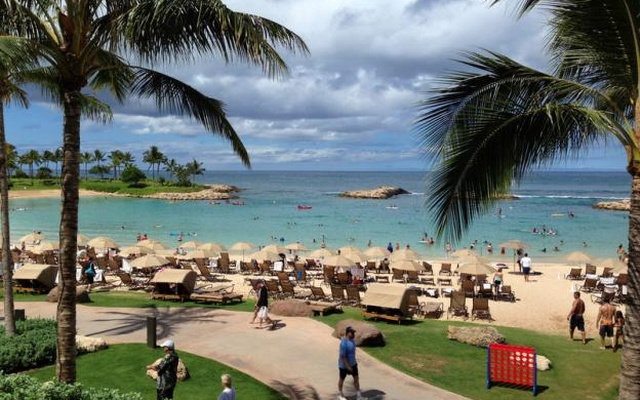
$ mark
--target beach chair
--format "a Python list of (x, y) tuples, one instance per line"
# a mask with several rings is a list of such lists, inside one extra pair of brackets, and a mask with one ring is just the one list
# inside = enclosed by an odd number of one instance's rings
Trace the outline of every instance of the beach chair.
[(442, 263), (441, 266), (439, 273), (439, 275), (443, 275), (450, 276), (452, 275), (452, 267), (451, 263)]
[(213, 274), (211, 272), (207, 266), (203, 264), (199, 263), (195, 263), (197, 268), (200, 273), (198, 276), (199, 279), (210, 282), (214, 282), (218, 280), (218, 278)]
[(265, 280), (265, 287), (267, 288), (269, 296), (270, 296), (274, 299), (279, 299), (283, 297), (278, 281), (272, 280)]
[(592, 264), (587, 263), (585, 267), (585, 274), (588, 275), (597, 275), (596, 268), (596, 266)]
[(286, 282), (290, 283), (289, 276), (287, 272), (280, 271), (275, 273), (280, 283), (285, 282)]
[(604, 267), (602, 274), (602, 275), (599, 276), (603, 278), (608, 278), (613, 277), (613, 268), (609, 267)]
[(409, 315), (413, 318), (415, 316), (423, 317), (422, 312), (421, 304), (419, 303), (417, 295), (414, 293), (410, 293), (407, 297), (407, 311)]
[(309, 288), (311, 291), (310, 299), (320, 301), (328, 301), (329, 299), (322, 288), (320, 287), (310, 286)]
[(441, 302), (427, 301), (429, 302), (422, 302), (420, 306), (421, 307), (420, 314), (425, 318), (429, 317), (430, 318), (439, 319), (444, 312), (443, 307), (443, 303)]
[(580, 291), (587, 292), (592, 292), (596, 290), (597, 290), (597, 288), (598, 280), (596, 279), (586, 278), (584, 282), (580, 287)]
[(335, 271), (334, 267), (327, 266), (323, 266), (323, 282), (326, 286), (330, 286), (334, 284), (335, 280)]
[(420, 280), (420, 284), (427, 285), (429, 285), (436, 286), (435, 279), (432, 275), (431, 277), (421, 277)]
[(466, 298), (465, 294), (461, 291), (452, 291), (450, 298), (450, 305), (447, 311), (447, 320), (452, 316), (458, 316), (462, 315), (464, 319), (468, 319), (468, 310), (466, 304)]
[(516, 298), (515, 299), (515, 294), (512, 290), (510, 285), (502, 285), (498, 293), (498, 299), (505, 299), (512, 302), (515, 302)]
[(332, 299), (334, 302), (338, 302), (342, 304), (346, 304), (346, 298), (344, 293), (344, 289), (342, 287), (335, 285), (330, 285), (331, 289), (331, 295)]
[(374, 261), (367, 261), (366, 268), (367, 271), (376, 272), (380, 271), (379, 270), (376, 266), (376, 262)]
[(418, 271), (406, 271), (407, 275), (407, 279), (406, 282), (409, 283), (414, 283), (418, 284), (420, 283), (420, 279)]
[(272, 267), (273, 265), (272, 261), (268, 260), (264, 260), (258, 264), (262, 275), (272, 275), (273, 273)]
[(584, 277), (581, 272), (582, 272), (582, 268), (571, 268), (569, 274), (566, 275), (566, 278), (570, 280), (580, 280), (584, 279)]
[(600, 292), (595, 292), (590, 295), (592, 303), (602, 304), (607, 301), (609, 302), (613, 302), (616, 296), (617, 292), (617, 288), (613, 287), (606, 287)]
[(313, 259), (306, 259), (305, 261), (307, 269), (318, 269), (318, 266), (315, 260)]
[(489, 307), (489, 303), (487, 298), (482, 298), (478, 297), (473, 299), (472, 314), (472, 320), (481, 318), (485, 318), (489, 320), (493, 320), (490, 313)]
[(360, 307), (361, 299), (359, 290), (357, 286), (349, 285), (350, 286), (346, 286), (347, 303), (356, 307)]
[(280, 281), (281, 293), (281, 297), (284, 298), (292, 298), (296, 297), (296, 295), (293, 284), (288, 280), (284, 281)]
[(422, 265), (424, 269), (422, 272), (423, 275), (433, 275), (433, 265), (425, 261), (422, 261)]
[(340, 272), (336, 274), (336, 280), (338, 285), (348, 285), (351, 283), (350, 280), (350, 275), (345, 272)]
[(483, 283), (478, 286), (478, 289), (476, 295), (479, 297), (490, 298), (494, 298), (494, 289), (491, 283)]
[(392, 271), (392, 281), (406, 282), (405, 281), (405, 276), (404, 278), (405, 271), (403, 270), (393, 268)]
[(437, 287), (426, 287), (428, 288), (423, 288), (422, 291), (423, 295), (429, 297), (434, 298), (438, 298), (440, 294), (439, 295), (439, 291)]
[(133, 278), (130, 274), (123, 271), (118, 271), (117, 274), (121, 281), (120, 286), (124, 286), (131, 290), (143, 290), (150, 286), (149, 285), (150, 279), (138, 280)]
[(463, 296), (471, 298), (475, 297), (475, 285), (474, 281), (470, 280), (465, 280), (461, 282), (461, 287), (460, 291), (465, 295)]

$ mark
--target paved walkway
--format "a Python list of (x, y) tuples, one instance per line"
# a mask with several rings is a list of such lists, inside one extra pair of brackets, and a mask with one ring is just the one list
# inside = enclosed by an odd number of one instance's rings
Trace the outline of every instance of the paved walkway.
[[(146, 342), (146, 316), (157, 316), (157, 337), (159, 342), (166, 338), (175, 339), (177, 351), (185, 351), (216, 360), (246, 373), (274, 388), (281, 388), (289, 385), (314, 388), (323, 400), (337, 398), (337, 361), (338, 341), (331, 336), (332, 328), (309, 318), (285, 317), (276, 330), (257, 329), (248, 323), (250, 313), (198, 308), (172, 308), (150, 309), (126, 308), (100, 308), (77, 305), (77, 326), (79, 335), (103, 337), (109, 343)], [(361, 375), (361, 387), (364, 395), (371, 399), (390, 400), (418, 399), (449, 400), (465, 398), (427, 384), (400, 372), (376, 360), (362, 351), (358, 351), (358, 358)], [(55, 318), (56, 304), (41, 302), (17, 302), (15, 307), (25, 309), (28, 318), (41, 317)], [(345, 394), (355, 396), (349, 377), (345, 383)]]

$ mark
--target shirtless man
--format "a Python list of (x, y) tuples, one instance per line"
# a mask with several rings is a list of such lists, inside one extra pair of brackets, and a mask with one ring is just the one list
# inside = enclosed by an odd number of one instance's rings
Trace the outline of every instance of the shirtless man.
[(583, 315), (585, 311), (585, 305), (584, 301), (580, 297), (580, 292), (576, 291), (574, 294), (574, 300), (570, 311), (566, 319), (570, 321), (570, 339), (573, 340), (574, 332), (576, 328), (580, 331), (582, 339), (583, 344), (586, 344), (586, 336), (585, 332), (584, 319)]
[(605, 298), (603, 303), (599, 310), (596, 322), (596, 327), (599, 327), (599, 333), (601, 340), (601, 345), (600, 349), (604, 350), (606, 348), (605, 343), (605, 337), (609, 337), (611, 341), (612, 348), (614, 348), (613, 335), (615, 308), (614, 306), (610, 304), (610, 300)]

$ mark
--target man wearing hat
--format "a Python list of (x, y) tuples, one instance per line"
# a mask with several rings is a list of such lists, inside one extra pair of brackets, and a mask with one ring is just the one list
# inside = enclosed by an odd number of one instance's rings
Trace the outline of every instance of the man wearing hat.
[(356, 359), (356, 345), (354, 341), (355, 335), (355, 330), (349, 325), (345, 330), (345, 335), (341, 340), (339, 350), (339, 358), (338, 362), (339, 370), (339, 380), (338, 385), (339, 393), (338, 400), (347, 400), (343, 393), (343, 387), (344, 381), (347, 375), (353, 375), (354, 384), (357, 394), (357, 399), (360, 400), (364, 399), (360, 391), (359, 380), (358, 367)]
[(160, 345), (164, 350), (165, 354), (159, 364), (155, 365), (149, 365), (145, 368), (157, 371), (157, 400), (172, 400), (177, 380), (177, 370), (179, 358), (175, 351), (175, 343), (171, 340), (166, 340)]

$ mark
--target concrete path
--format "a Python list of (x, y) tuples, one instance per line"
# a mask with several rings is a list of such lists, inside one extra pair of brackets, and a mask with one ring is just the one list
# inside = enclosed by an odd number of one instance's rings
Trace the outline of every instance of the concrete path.
[[(172, 308), (150, 309), (126, 308), (100, 308), (77, 305), (77, 328), (80, 335), (102, 337), (109, 343), (146, 342), (146, 316), (157, 316), (157, 342), (170, 338), (174, 340), (178, 351), (185, 351), (222, 362), (251, 376), (280, 391), (291, 385), (301, 388), (313, 388), (322, 399), (337, 399), (337, 363), (338, 341), (331, 336), (332, 328), (309, 318), (285, 317), (275, 330), (258, 329), (249, 324), (250, 313), (194, 308)], [(419, 399), (448, 400), (465, 398), (427, 384), (400, 372), (376, 360), (362, 351), (357, 352), (363, 394), (371, 399), (390, 400)], [(41, 302), (17, 302), (15, 307), (25, 309), (27, 318), (43, 317), (55, 318), (56, 304)], [(345, 394), (356, 397), (351, 382), (348, 377), (345, 383)]]

